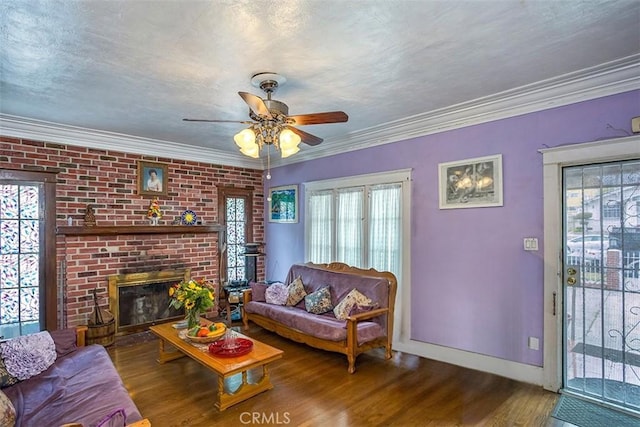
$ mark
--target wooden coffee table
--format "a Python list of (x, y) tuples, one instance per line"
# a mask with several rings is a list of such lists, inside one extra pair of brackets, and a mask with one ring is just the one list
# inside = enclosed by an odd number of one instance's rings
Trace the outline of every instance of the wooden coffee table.
[[(233, 405), (248, 399), (258, 394), (273, 388), (267, 368), (268, 364), (282, 357), (283, 351), (236, 332), (238, 337), (249, 339), (254, 343), (251, 352), (242, 356), (227, 358), (217, 357), (181, 338), (178, 330), (173, 327), (171, 322), (149, 327), (151, 332), (159, 337), (159, 355), (158, 362), (162, 364), (175, 359), (185, 356), (189, 357), (215, 372), (218, 376), (218, 388), (216, 406), (221, 412)], [(228, 391), (225, 387), (225, 379), (238, 374), (242, 374), (242, 383), (235, 391)], [(256, 383), (248, 383), (247, 371), (262, 367), (262, 377)], [(175, 349), (169, 351), (166, 347), (167, 343)], [(201, 319), (203, 323), (208, 321)]]

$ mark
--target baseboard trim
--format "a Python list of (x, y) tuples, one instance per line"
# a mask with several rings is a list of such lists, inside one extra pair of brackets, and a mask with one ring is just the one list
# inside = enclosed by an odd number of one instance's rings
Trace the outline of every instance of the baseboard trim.
[(519, 381), (542, 386), (543, 382), (543, 368), (480, 354), (452, 348), (411, 340), (405, 340), (400, 342), (394, 343), (393, 348), (396, 351), (400, 351), (430, 359), (436, 360), (475, 370), (486, 372)]

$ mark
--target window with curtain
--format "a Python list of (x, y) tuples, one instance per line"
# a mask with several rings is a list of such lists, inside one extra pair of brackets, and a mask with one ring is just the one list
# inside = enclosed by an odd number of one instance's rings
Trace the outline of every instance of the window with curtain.
[(403, 210), (408, 208), (410, 192), (405, 187), (409, 182), (409, 172), (393, 172), (385, 174), (368, 175), (305, 184), (306, 214), (306, 260), (316, 263), (325, 263), (335, 261), (362, 268), (373, 268), (383, 271), (392, 271), (399, 279), (402, 270), (403, 220)]
[(314, 262), (319, 263), (326, 263), (331, 262), (332, 258), (333, 236), (332, 226), (333, 220), (333, 193), (330, 189), (313, 193), (308, 199), (307, 207), (307, 212), (313, 212), (313, 215), (307, 215), (307, 224), (309, 231), (307, 234), (307, 245), (309, 254), (308, 258)]

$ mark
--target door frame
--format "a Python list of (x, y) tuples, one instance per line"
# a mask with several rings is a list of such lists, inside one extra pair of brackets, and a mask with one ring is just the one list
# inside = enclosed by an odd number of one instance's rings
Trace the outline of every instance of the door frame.
[(229, 279), (227, 275), (227, 255), (226, 251), (227, 237), (226, 228), (227, 224), (226, 217), (226, 202), (227, 198), (246, 198), (246, 203), (245, 210), (246, 218), (245, 243), (253, 242), (254, 227), (253, 212), (253, 190), (245, 188), (241, 188), (228, 186), (217, 186), (218, 210), (218, 221), (224, 230), (223, 235), (223, 243), (218, 246), (226, 249), (218, 250), (218, 256), (219, 280), (222, 284), (223, 278), (226, 283)]
[(582, 165), (640, 158), (640, 134), (628, 137), (604, 140), (594, 142), (575, 144), (539, 150), (543, 157), (544, 240), (544, 295), (543, 388), (556, 392), (562, 387), (563, 354), (562, 356), (563, 325), (561, 313), (563, 312), (563, 291), (562, 284), (563, 256), (562, 201), (563, 197), (562, 180), (562, 168), (566, 166)]

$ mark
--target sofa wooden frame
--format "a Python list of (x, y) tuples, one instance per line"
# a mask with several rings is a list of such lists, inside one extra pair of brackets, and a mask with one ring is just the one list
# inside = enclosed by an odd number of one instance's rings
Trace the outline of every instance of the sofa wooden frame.
[[(279, 335), (297, 342), (303, 343), (316, 348), (346, 354), (348, 361), (348, 372), (352, 374), (355, 370), (355, 362), (358, 355), (371, 349), (381, 347), (385, 348), (385, 358), (389, 360), (392, 356), (392, 343), (395, 299), (397, 288), (397, 278), (390, 272), (381, 272), (374, 269), (367, 270), (349, 266), (343, 263), (320, 264), (309, 263), (303, 264), (310, 267), (330, 271), (373, 277), (381, 277), (388, 280), (388, 296), (389, 306), (350, 316), (346, 320), (347, 336), (345, 340), (339, 341), (331, 341), (311, 336), (299, 330), (284, 325), (267, 317), (253, 313), (247, 313), (243, 308), (242, 313), (243, 326), (246, 330), (250, 320), (262, 327)], [(368, 320), (384, 314), (387, 314), (386, 336), (358, 345), (357, 338), (357, 328), (358, 322)], [(246, 290), (243, 295), (244, 305), (251, 300), (251, 290)]]

